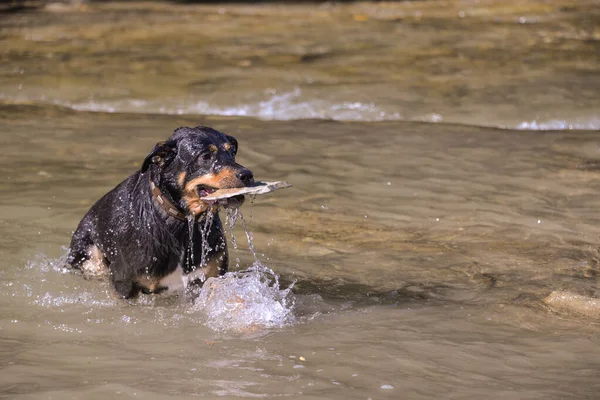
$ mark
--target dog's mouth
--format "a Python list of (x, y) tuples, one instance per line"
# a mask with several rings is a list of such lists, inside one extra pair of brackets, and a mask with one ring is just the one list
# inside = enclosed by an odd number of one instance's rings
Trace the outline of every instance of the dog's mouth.
[[(243, 204), (245, 199), (244, 195), (238, 195), (228, 198), (221, 199), (215, 200), (200, 200), (204, 203), (213, 208), (213, 211), (217, 207), (221, 206), (229, 208), (235, 208), (239, 207)], [(196, 192), (199, 198), (201, 199), (219, 190), (220, 189), (216, 188), (202, 184), (196, 187)]]
[(213, 193), (218, 190), (217, 188), (206, 186), (208, 185), (200, 185), (196, 187), (196, 191), (198, 195), (198, 197), (202, 198), (207, 196)]

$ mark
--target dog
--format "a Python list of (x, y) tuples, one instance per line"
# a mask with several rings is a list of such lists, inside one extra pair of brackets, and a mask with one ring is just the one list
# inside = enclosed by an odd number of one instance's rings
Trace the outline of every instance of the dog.
[(193, 283), (203, 282), (208, 278), (222, 275), (228, 270), (228, 257), (226, 237), (218, 212), (221, 207), (239, 207), (244, 201), (244, 196), (237, 196), (224, 200), (204, 202), (201, 198), (219, 189), (251, 186), (254, 182), (253, 172), (234, 161), (239, 145), (235, 138), (208, 127), (179, 127), (167, 141), (158, 143), (144, 160), (140, 170), (131, 175), (97, 201), (84, 216), (73, 234), (66, 263), (75, 269), (84, 271), (88, 268), (99, 268), (106, 271), (118, 296), (125, 299), (136, 297), (141, 292), (147, 294), (184, 288)]

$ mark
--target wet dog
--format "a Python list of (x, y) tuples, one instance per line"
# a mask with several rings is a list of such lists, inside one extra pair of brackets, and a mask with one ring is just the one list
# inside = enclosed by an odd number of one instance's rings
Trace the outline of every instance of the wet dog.
[(141, 169), (130, 176), (96, 202), (82, 219), (72, 237), (67, 262), (74, 269), (100, 268), (107, 270), (112, 284), (120, 297), (131, 298), (142, 293), (156, 293), (169, 289), (177, 289), (208, 278), (224, 274), (229, 266), (226, 239), (218, 213), (219, 207), (239, 207), (245, 199), (241, 196), (215, 202), (205, 202), (200, 199), (218, 189), (251, 186), (254, 181), (252, 172), (234, 161), (239, 144), (236, 139), (208, 127), (184, 128), (177, 129), (167, 141), (158, 143), (142, 163)]

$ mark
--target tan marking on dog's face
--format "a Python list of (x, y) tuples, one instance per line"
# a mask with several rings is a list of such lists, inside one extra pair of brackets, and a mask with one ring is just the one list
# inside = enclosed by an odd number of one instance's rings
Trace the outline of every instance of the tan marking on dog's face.
[(182, 196), (190, 212), (195, 215), (198, 215), (210, 209), (216, 212), (217, 206), (212, 206), (202, 201), (201, 201), (196, 190), (198, 186), (203, 185), (217, 189), (242, 187), (245, 185), (236, 177), (234, 169), (229, 168), (223, 168), (216, 174), (210, 173), (193, 179), (186, 183)]
[(227, 143), (226, 142), (223, 146), (223, 147), (225, 151), (229, 151), (231, 148), (231, 144)]
[(209, 147), (208, 147), (210, 151), (214, 153), (218, 152), (218, 149), (216, 145), (212, 144), (210, 144)]
[(202, 185), (208, 186), (217, 189), (243, 187), (244, 185), (237, 177), (234, 170), (230, 168), (223, 168), (216, 174), (210, 173), (193, 179), (186, 183), (185, 188), (186, 191), (195, 190), (196, 187)]
[(178, 175), (177, 181), (179, 185), (179, 186), (183, 188), (185, 183), (185, 179), (187, 175), (186, 171), (182, 172)]

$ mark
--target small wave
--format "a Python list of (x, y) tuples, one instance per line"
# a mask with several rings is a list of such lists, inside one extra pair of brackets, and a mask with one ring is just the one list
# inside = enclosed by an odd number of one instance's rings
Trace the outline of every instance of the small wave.
[(592, 118), (586, 121), (582, 121), (578, 120), (574, 121), (560, 120), (538, 121), (539, 120), (526, 121), (519, 124), (514, 128), (521, 130), (596, 130), (600, 129), (600, 118)]
[(366, 122), (385, 121), (402, 121), (436, 123), (446, 123), (496, 127), (506, 129), (531, 130), (600, 130), (600, 117), (594, 115), (588, 116), (557, 118), (547, 120), (537, 119), (519, 122), (518, 117), (511, 121), (503, 122), (501, 118), (487, 120), (481, 115), (472, 118), (461, 116), (457, 110), (451, 108), (438, 112), (430, 110), (399, 109), (397, 104), (349, 100), (343, 101), (334, 97), (326, 98), (320, 93), (306, 93), (297, 87), (290, 91), (280, 92), (270, 89), (243, 103), (229, 104), (213, 99), (193, 99), (183, 100), (179, 98), (141, 99), (130, 98), (124, 99), (92, 99), (80, 102), (72, 102), (56, 99), (52, 100), (45, 96), (35, 99), (13, 98), (0, 92), (0, 100), (48, 103), (78, 111), (113, 113), (139, 113), (177, 115), (210, 115), (257, 118), (263, 120), (286, 121), (304, 119), (319, 119), (343, 121), (362, 121)]
[(325, 119), (355, 121), (401, 120), (402, 116), (397, 112), (385, 111), (374, 103), (367, 103), (355, 101), (350, 101), (338, 103), (317, 99), (307, 101), (303, 99), (301, 88), (296, 88), (288, 92), (278, 93), (274, 91), (268, 92), (268, 97), (264, 100), (245, 104), (218, 106), (202, 100), (196, 101), (186, 104), (178, 100), (151, 101), (136, 99), (131, 99), (105, 102), (93, 100), (86, 102), (72, 104), (58, 101), (54, 104), (80, 111), (105, 112), (113, 113), (118, 112), (156, 113), (174, 115), (210, 115), (250, 117), (266, 120)]
[[(301, 89), (297, 88), (293, 91), (280, 94), (274, 94), (266, 100), (254, 103), (229, 106), (216, 106), (204, 101), (198, 101), (188, 105), (167, 106), (149, 101), (132, 99), (112, 102), (98, 102), (94, 101), (74, 104), (58, 104), (80, 111), (105, 112), (113, 113), (118, 112), (153, 113), (176, 115), (210, 115), (248, 117), (266, 120), (277, 120), (284, 121), (302, 119), (324, 119), (342, 121), (403, 121), (437, 123), (455, 123), (469, 125), (479, 125), (433, 112), (412, 116), (404, 115), (400, 112), (387, 109), (373, 102), (348, 101), (339, 103), (318, 99), (308, 101), (303, 99)], [(540, 131), (547, 130), (600, 130), (600, 117), (590, 117), (586, 119), (568, 119), (534, 120), (511, 124), (489, 125), (505, 129), (530, 130)]]

